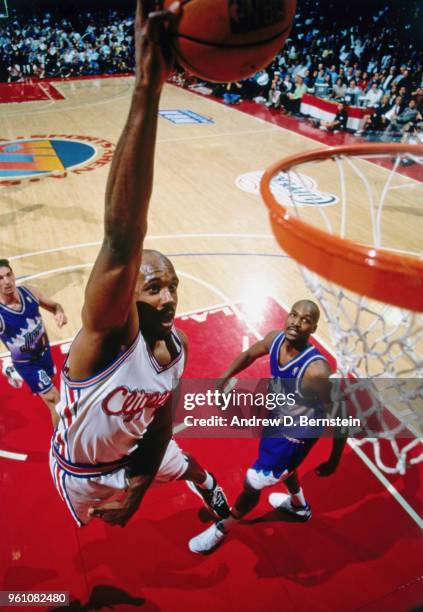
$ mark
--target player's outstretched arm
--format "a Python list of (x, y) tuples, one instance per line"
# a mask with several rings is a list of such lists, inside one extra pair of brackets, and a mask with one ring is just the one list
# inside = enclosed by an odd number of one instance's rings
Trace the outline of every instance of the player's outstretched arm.
[(155, 2), (138, 0), (135, 24), (135, 42), (136, 66), (135, 85), (128, 117), (113, 158), (106, 188), (104, 228), (104, 239), (86, 288), (82, 317), (83, 328), (73, 345), (69, 363), (71, 376), (81, 377), (90, 375), (115, 356), (122, 346), (131, 342), (138, 332), (138, 315), (132, 299), (139, 270), (143, 241), (146, 233), (148, 205), (152, 189), (154, 156), (159, 98), (162, 87), (171, 65), (171, 58), (166, 41), (166, 32), (172, 25), (180, 6), (178, 2), (174, 3), (169, 11), (150, 12)]
[(246, 350), (239, 354), (232, 362), (224, 373), (222, 374), (219, 387), (223, 390), (229, 380), (238, 373), (246, 369), (257, 359), (269, 353), (273, 341), (279, 332), (277, 331), (272, 331), (266, 335), (263, 339), (255, 343)]
[(37, 299), (41, 307), (52, 313), (59, 328), (65, 325), (68, 321), (67, 317), (65, 313), (61, 304), (53, 300), (47, 296), (37, 288), (32, 286), (27, 286), (30, 290)]
[[(305, 373), (303, 380), (302, 389), (313, 391), (319, 398), (325, 409), (328, 414), (332, 414), (332, 405), (331, 390), (332, 386), (330, 378), (332, 372), (327, 362), (320, 360), (311, 364)], [(335, 472), (340, 462), (347, 438), (340, 430), (337, 430), (332, 441), (332, 450), (329, 459), (318, 466), (315, 471), (320, 476), (328, 476)]]

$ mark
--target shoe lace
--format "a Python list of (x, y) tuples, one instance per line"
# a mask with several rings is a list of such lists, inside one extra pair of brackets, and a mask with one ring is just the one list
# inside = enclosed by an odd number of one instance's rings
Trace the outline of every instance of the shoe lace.
[(212, 502), (214, 506), (219, 507), (225, 505), (227, 505), (226, 499), (222, 489), (218, 486), (217, 485), (213, 491)]

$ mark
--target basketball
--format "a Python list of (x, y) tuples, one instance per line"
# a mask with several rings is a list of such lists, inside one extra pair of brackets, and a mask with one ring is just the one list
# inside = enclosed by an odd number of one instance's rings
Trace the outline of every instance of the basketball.
[[(290, 32), (296, 8), (296, 0), (185, 0), (182, 4), (182, 17), (172, 39), (172, 46), (178, 62), (187, 72), (211, 82), (229, 82), (243, 80), (268, 65), (282, 48)], [(164, 7), (169, 7), (173, 0), (165, 0)]]

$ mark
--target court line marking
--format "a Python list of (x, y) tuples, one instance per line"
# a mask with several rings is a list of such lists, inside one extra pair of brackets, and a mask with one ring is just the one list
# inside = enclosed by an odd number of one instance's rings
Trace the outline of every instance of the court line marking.
[(28, 454), (17, 453), (8, 451), (0, 450), (0, 457), (1, 457), (18, 461), (24, 461), (28, 458)]
[(234, 313), (238, 319), (244, 322), (247, 327), (250, 331), (256, 338), (258, 340), (262, 339), (262, 335), (258, 331), (247, 319), (242, 313), (232, 300), (226, 294), (213, 284), (205, 280), (190, 273), (181, 271), (177, 271), (177, 274), (183, 277), (188, 278), (208, 289), (213, 293), (223, 300), (227, 305)]
[[(98, 102), (89, 101), (79, 104), (62, 107), (57, 107), (57, 103), (62, 102), (70, 101), (73, 99), (66, 96), (60, 89), (61, 82), (58, 82), (58, 91), (64, 96), (64, 100), (52, 100), (43, 108), (39, 110), (23, 109), (20, 111), (2, 113), (2, 117), (17, 116), (15, 115), (24, 116), (30, 114), (37, 114), (63, 112), (77, 110), (83, 108), (101, 105), (125, 98), (128, 100), (133, 90), (133, 84), (129, 83), (125, 83), (126, 92), (119, 94), (115, 97), (97, 101)], [(94, 81), (99, 82), (103, 82), (103, 79), (97, 79), (85, 79), (77, 82), (84, 82), (92, 84)], [(73, 81), (64, 81), (67, 83)], [(26, 100), (25, 104), (31, 101), (27, 101)], [(125, 78), (132, 78), (130, 77), (122, 77)], [(41, 102), (39, 101), (32, 101), (33, 102)], [(91, 90), (93, 87), (91, 84)]]
[(37, 84), (39, 89), (45, 94), (50, 101), (54, 102), (54, 99), (51, 94), (48, 88), (46, 87), (44, 82), (38, 82)]
[(223, 132), (212, 134), (204, 134), (196, 136), (191, 136), (183, 138), (179, 137), (161, 139), (159, 138), (156, 143), (186, 142), (197, 140), (201, 140), (213, 138), (226, 137), (230, 137), (248, 135), (254, 134), (272, 132), (277, 130), (278, 126), (271, 124), (273, 127), (266, 128), (253, 130), (248, 130), (233, 132)]
[[(179, 234), (169, 234), (146, 236), (145, 240), (177, 239), (190, 238), (204, 238), (208, 237), (225, 238), (240, 238), (255, 239), (260, 238), (267, 239), (271, 239), (276, 242), (273, 234), (254, 234), (232, 233), (183, 233)], [(92, 247), (101, 245), (103, 241), (95, 241), (91, 242), (79, 243), (53, 248), (30, 252), (19, 255), (9, 257), (9, 261), (23, 259), (28, 257), (32, 257), (50, 253), (59, 252), (75, 249)]]
[[(163, 235), (147, 236), (144, 240), (152, 240), (171, 239), (215, 237), (216, 238), (236, 238), (259, 239), (269, 239), (276, 241), (273, 234), (252, 234), (230, 233), (190, 233), (185, 234), (167, 234)], [(15, 261), (26, 258), (38, 256), (50, 253), (61, 252), (69, 250), (92, 247), (101, 245), (101, 240), (92, 242), (80, 243), (47, 249), (36, 251), (8, 257), (9, 261)], [(384, 250), (401, 253), (410, 254), (409, 250), (393, 248), (389, 248), (384, 247)], [(249, 255), (274, 257), (278, 254), (271, 254), (249, 253)], [(243, 255), (243, 253), (220, 253), (222, 255)], [(194, 255), (194, 253), (182, 254), (174, 254), (171, 256)], [(219, 253), (204, 253), (204, 255), (218, 255)], [(282, 253), (281, 257), (290, 257)], [(202, 255), (202, 253), (195, 253), (195, 255)], [(283, 253), (281, 248), (279, 252)], [(21, 278), (27, 278), (25, 275)]]
[(388, 491), (403, 508), (416, 524), (423, 530), (423, 519), (412, 507), (398, 491), (389, 481), (385, 476), (373, 462), (355, 442), (356, 441), (348, 439), (348, 444), (376, 477), (385, 487)]
[(416, 181), (415, 183), (406, 183), (401, 185), (391, 186), (390, 189), (391, 190), (407, 188), (410, 188), (415, 189), (420, 183)]

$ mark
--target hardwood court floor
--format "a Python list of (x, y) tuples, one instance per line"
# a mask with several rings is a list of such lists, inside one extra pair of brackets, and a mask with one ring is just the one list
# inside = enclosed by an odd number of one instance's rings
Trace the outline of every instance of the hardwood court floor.
[[(348, 447), (345, 462), (333, 479), (317, 479), (312, 468), (326, 457), (325, 442), (303, 468), (304, 481), (316, 511), (316, 520), (305, 526), (288, 524), (269, 513), (265, 496), (251, 525), (246, 525), (214, 556), (194, 559), (185, 544), (204, 525), (197, 518), (198, 507), (180, 483), (153, 490), (145, 507), (125, 531), (110, 529), (99, 523), (79, 532), (72, 526), (51, 484), (46, 459), (50, 431), (47, 412), (26, 393), (13, 391), (2, 377), (0, 384), (2, 407), (0, 449), (29, 455), (27, 461), (14, 461), (0, 456), (2, 489), (7, 526), (6, 545), (1, 549), (5, 588), (64, 588), (91, 609), (96, 607), (94, 594), (101, 591), (100, 603), (110, 603), (109, 586), (119, 590), (117, 610), (134, 609), (143, 603), (146, 610), (242, 609), (253, 610), (283, 605), (288, 610), (374, 610), (410, 608), (419, 602), (418, 562), (421, 552), (415, 515), (418, 508), (421, 470), (383, 482), (368, 452), (365, 466)], [(280, 306), (309, 295), (295, 264), (280, 250), (271, 233), (265, 208), (256, 192), (257, 173), (281, 156), (317, 147), (307, 135), (265, 121), (172, 86), (165, 87), (160, 110), (188, 110), (214, 122), (176, 124), (163, 117), (159, 119), (155, 182), (146, 246), (164, 251), (174, 260), (181, 279), (179, 308), (181, 325), (192, 338), (189, 373), (217, 375), (246, 343), (263, 333), (282, 324), (286, 312)], [(70, 323), (59, 332), (47, 313), (45, 318), (52, 341), (67, 340), (79, 329), (83, 290), (102, 235), (103, 198), (108, 171), (107, 154), (116, 143), (127, 115), (132, 80), (127, 78), (54, 83), (65, 99), (5, 105), (0, 108), (0, 138), (7, 141), (35, 138), (47, 141), (66, 136), (84, 142), (90, 137), (97, 151), (86, 167), (72, 168), (0, 186), (0, 255), (12, 258), (16, 273), (65, 305)], [(183, 445), (221, 475), (232, 501), (237, 493), (245, 471), (256, 453), (256, 441), (183, 440)], [(413, 201), (391, 205), (393, 217), (388, 229), (398, 248), (416, 248), (416, 236), (421, 236), (421, 212)], [(339, 180), (323, 167), (306, 170), (320, 190), (339, 198)], [(368, 218), (363, 222), (362, 187), (352, 189), (352, 225), (355, 237), (368, 233)], [(395, 176), (401, 198), (415, 190), (415, 181)], [(386, 169), (368, 166), (372, 184), (385, 179)], [(329, 348), (334, 343), (323, 321), (317, 335)], [(412, 220), (405, 247), (398, 246), (406, 217)], [(339, 205), (335, 202), (328, 209), (337, 221)], [(241, 319), (232, 305), (242, 303)], [(266, 297), (272, 297), (270, 317)]]
[[(296, 265), (278, 249), (269, 226), (266, 209), (258, 195), (243, 191), (235, 185), (240, 176), (245, 189), (257, 188), (257, 176), (248, 174), (261, 171), (276, 160), (288, 154), (316, 148), (316, 143), (302, 135), (169, 85), (164, 90), (160, 109), (187, 109), (213, 121), (207, 124), (175, 124), (164, 118), (159, 119), (154, 193), (151, 204), (146, 245), (173, 255), (183, 277), (180, 295), (180, 307), (183, 311), (226, 301), (250, 298), (258, 311), (261, 296), (271, 295), (285, 304), (310, 295), (298, 273)], [(58, 172), (34, 182), (23, 180), (20, 184), (0, 187), (0, 242), (3, 254), (13, 258), (17, 274), (24, 277), (43, 274), (34, 280), (41, 288), (65, 304), (70, 318), (70, 324), (59, 333), (46, 317), (52, 341), (73, 336), (78, 329), (83, 290), (101, 238), (104, 194), (109, 165), (105, 164), (89, 172), (68, 170), (65, 177)], [(5, 140), (60, 135), (91, 137), (115, 145), (125, 121), (132, 84), (130, 77), (54, 83), (65, 99), (3, 105), (0, 117), (0, 137)], [(401, 205), (390, 203), (388, 247), (418, 249), (423, 220), (416, 201), (408, 201), (416, 183), (398, 175), (396, 194), (405, 202)], [(348, 223), (354, 238), (369, 239), (369, 221), (363, 196), (363, 188), (356, 176), (350, 176), (351, 212)], [(335, 168), (307, 166), (306, 173), (315, 181), (316, 189), (340, 197), (340, 186)], [(387, 170), (371, 167), (369, 179), (372, 183), (384, 182)], [(323, 323), (318, 333), (330, 344), (330, 336)], [(340, 205), (325, 207), (337, 220)], [(319, 215), (317, 207), (308, 207), (306, 212), (314, 218)], [(408, 230), (406, 244), (400, 230), (406, 221)], [(97, 160), (105, 151), (98, 144)]]

